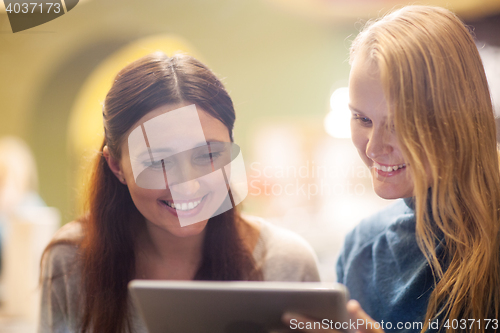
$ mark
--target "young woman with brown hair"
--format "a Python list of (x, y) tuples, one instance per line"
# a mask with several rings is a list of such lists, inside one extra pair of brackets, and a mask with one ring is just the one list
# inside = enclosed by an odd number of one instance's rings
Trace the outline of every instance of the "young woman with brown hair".
[[(386, 199), (403, 198), (377, 214), (362, 221), (347, 237), (337, 265), (338, 280), (349, 288), (353, 301), (347, 305), (354, 318), (371, 321), (369, 316), (385, 326), (359, 325), (357, 329), (364, 332), (373, 331), (424, 332), (430, 330), (478, 332), (495, 331), (499, 328), (500, 296), (500, 175), (494, 115), (487, 82), (479, 54), (470, 32), (454, 14), (442, 8), (421, 6), (407, 6), (367, 26), (354, 41), (351, 50), (351, 71), (349, 84), (352, 139), (362, 159), (371, 170), (374, 189), (379, 196)], [(300, 321), (309, 319), (294, 317)]]
[[(235, 117), (232, 101), (222, 84), (208, 68), (192, 57), (180, 55), (171, 57), (156, 53), (140, 59), (126, 67), (118, 74), (105, 100), (103, 111), (105, 136), (95, 163), (89, 186), (88, 213), (78, 221), (68, 223), (60, 230), (46, 250), (42, 263), (42, 305), (39, 332), (146, 332), (145, 328), (127, 293), (127, 284), (134, 278), (176, 280), (246, 280), (315, 281), (319, 279), (314, 254), (309, 245), (296, 235), (273, 226), (259, 219), (241, 216), (234, 207), (217, 215), (183, 225), (181, 219), (191, 217), (216, 199), (214, 192), (201, 177), (173, 185), (171, 172), (167, 177), (166, 169), (173, 168), (174, 160), (163, 159), (150, 165), (152, 175), (158, 170), (166, 176), (162, 187), (150, 187), (152, 180), (136, 174), (137, 160), (131, 136), (142, 129), (152, 159), (151, 146), (154, 138), (163, 143), (181, 145), (196, 135), (191, 124), (182, 123), (182, 116), (170, 118), (181, 110), (192, 110), (205, 142), (210, 150), (205, 155), (189, 156), (197, 168), (208, 160), (212, 168), (220, 151), (214, 151), (215, 143), (225, 146), (233, 142), (232, 133)], [(149, 130), (153, 121), (159, 138), (146, 137), (145, 127)], [(182, 165), (179, 175), (194, 172), (194, 167)], [(178, 201), (174, 194), (182, 193), (183, 197)], [(162, 123), (157, 119), (168, 119), (172, 121)], [(178, 130), (181, 136), (171, 136)], [(223, 186), (223, 190), (227, 195), (229, 189)], [(163, 139), (170, 135), (171, 141)]]

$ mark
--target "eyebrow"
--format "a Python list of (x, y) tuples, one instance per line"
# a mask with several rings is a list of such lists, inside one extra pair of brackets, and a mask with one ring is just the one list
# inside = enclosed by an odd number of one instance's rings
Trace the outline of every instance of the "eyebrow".
[(169, 153), (172, 152), (172, 149), (168, 148), (150, 149), (148, 146), (148, 150), (140, 153), (137, 158), (140, 159), (146, 159), (150, 160), (152, 157), (153, 156), (149, 154)]
[[(365, 116), (367, 115), (363, 112), (353, 107), (349, 104), (348, 103), (348, 107), (351, 111), (352, 112), (358, 113), (363, 116), (370, 118), (369, 116)], [(383, 120), (384, 118), (384, 120), (389, 118), (389, 117), (384, 115), (382, 118)]]
[[(151, 149), (151, 153), (154, 155), (164, 153), (170, 153), (174, 152), (174, 150), (170, 148), (164, 147), (162, 148)], [(206, 141), (197, 143), (194, 147), (190, 148), (192, 149), (200, 147), (207, 145), (207, 143), (212, 142), (222, 143), (226, 141), (222, 141), (213, 139), (207, 139)], [(138, 159), (150, 158), (149, 151), (150, 150), (142, 152), (138, 155)]]
[(208, 139), (207, 138), (206, 143), (214, 142), (219, 143), (223, 143), (227, 141), (224, 141), (212, 139)]
[(353, 107), (352, 105), (348, 104), (348, 108), (352, 111), (350, 112), (354, 112), (359, 113), (364, 115), (365, 114), (361, 111)]

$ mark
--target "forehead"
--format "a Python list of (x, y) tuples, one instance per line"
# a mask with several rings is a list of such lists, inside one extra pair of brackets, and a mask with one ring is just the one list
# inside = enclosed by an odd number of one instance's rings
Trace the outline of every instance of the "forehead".
[(160, 127), (162, 131), (172, 130), (172, 137), (178, 136), (182, 134), (196, 134), (199, 130), (199, 125), (207, 137), (217, 135), (229, 138), (229, 130), (222, 122), (197, 105), (188, 103), (179, 103), (177, 104), (169, 104), (161, 106), (147, 113), (133, 125), (126, 135), (127, 138), (131, 132), (141, 127), (141, 124), (148, 124), (144, 126), (155, 127)]
[(380, 74), (378, 68), (374, 62), (359, 54), (354, 60), (352, 64), (349, 80), (349, 105), (353, 111), (360, 112), (366, 115), (377, 116), (385, 118), (388, 116), (388, 109)]
[[(169, 122), (173, 123), (177, 122), (176, 126), (184, 125), (188, 126), (193, 119), (194, 118), (188, 119), (188, 116), (193, 109), (197, 111), (198, 120), (205, 131), (205, 127), (213, 126), (217, 123), (225, 127), (219, 120), (213, 117), (207, 112), (197, 105), (189, 103), (178, 103), (176, 104), (167, 104), (159, 107), (151, 111), (146, 114), (132, 126), (130, 132), (141, 125), (147, 122), (152, 123), (156, 123), (165, 125)], [(178, 111), (173, 113), (168, 116), (166, 114), (172, 111)], [(182, 111), (188, 111), (186, 112), (180, 112)]]
[(187, 150), (204, 145), (209, 141), (229, 141), (229, 132), (223, 123), (195, 105), (179, 104), (173, 105), (165, 105), (153, 110), (141, 118), (134, 126), (128, 134), (128, 149), (131, 156), (136, 156), (145, 152), (163, 151), (168, 150), (173, 153)]

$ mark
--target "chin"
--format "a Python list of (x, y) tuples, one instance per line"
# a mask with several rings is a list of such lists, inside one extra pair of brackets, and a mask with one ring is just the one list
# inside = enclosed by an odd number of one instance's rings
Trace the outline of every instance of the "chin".
[(401, 196), (393, 195), (394, 194), (389, 194), (382, 192), (375, 191), (378, 196), (383, 199), (390, 200), (392, 200), (402, 198)]
[(178, 237), (182, 238), (196, 236), (201, 234), (205, 230), (208, 220), (207, 221), (203, 221), (192, 224), (182, 227), (180, 225), (173, 228), (169, 226), (170, 227), (164, 227), (162, 226), (161, 228), (175, 236)]
[(391, 187), (393, 186), (374, 186), (374, 192), (380, 197), (387, 200), (392, 200), (402, 198), (410, 197), (412, 196), (412, 192), (406, 191), (402, 191), (401, 189), (393, 188)]

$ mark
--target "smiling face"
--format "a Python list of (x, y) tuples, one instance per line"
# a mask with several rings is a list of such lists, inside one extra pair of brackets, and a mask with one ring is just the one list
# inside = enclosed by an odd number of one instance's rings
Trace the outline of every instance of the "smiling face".
[[(145, 218), (147, 223), (160, 228), (178, 237), (185, 237), (202, 233), (209, 219), (220, 206), (225, 204), (227, 196), (227, 188), (223, 179), (216, 173), (211, 173), (200, 176), (199, 169), (206, 168), (202, 145), (208, 142), (216, 143), (215, 146), (230, 142), (229, 131), (223, 123), (199, 108), (190, 110), (197, 113), (197, 125), (202, 133), (197, 132), (191, 123), (180, 121), (170, 123), (173, 127), (168, 127), (168, 123), (162, 128), (160, 119), (165, 116), (172, 115), (187, 104), (162, 106), (150, 112), (138, 121), (127, 134), (127, 136), (137, 128), (144, 129), (148, 136), (148, 143), (151, 147), (152, 159), (159, 162), (154, 162), (147, 170), (139, 164), (149, 160), (149, 153), (144, 160), (144, 152), (138, 153), (139, 149), (131, 143), (130, 138), (121, 145), (122, 155), (119, 163), (121, 175), (128, 188), (135, 205)], [(155, 129), (147, 124), (156, 126), (160, 129), (154, 134)], [(149, 175), (144, 179), (145, 169)], [(155, 145), (156, 140), (162, 146)]]
[(349, 84), (350, 108), (352, 113), (351, 126), (352, 140), (357, 149), (360, 156), (365, 164), (370, 168), (371, 172), (374, 190), (381, 198), (388, 199), (404, 198), (413, 196), (414, 183), (410, 175), (411, 166), (406, 164), (395, 133), (389, 121), (389, 109), (384, 95), (383, 88), (377, 66), (362, 55), (358, 55), (353, 61), (350, 76)]

